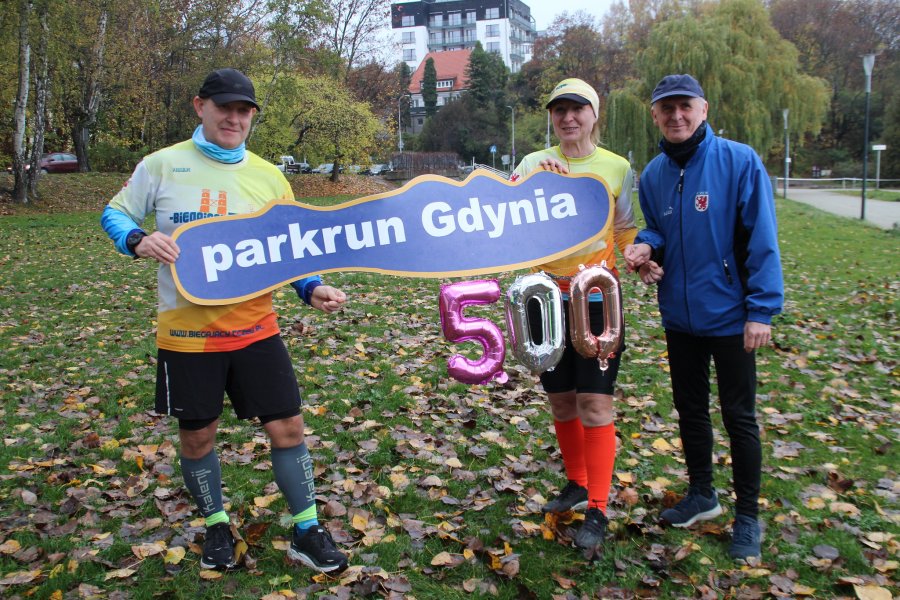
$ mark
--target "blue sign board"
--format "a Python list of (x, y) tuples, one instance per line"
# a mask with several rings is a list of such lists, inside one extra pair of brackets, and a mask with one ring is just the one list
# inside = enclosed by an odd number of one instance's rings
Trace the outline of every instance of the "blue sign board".
[(486, 274), (528, 267), (561, 258), (604, 236), (613, 221), (613, 199), (604, 180), (591, 174), (562, 175), (541, 170), (513, 183), (486, 171), (475, 170), (464, 182), (428, 175), (416, 178), (398, 190), (362, 198), (332, 207), (317, 207), (291, 202), (273, 202), (258, 212), (191, 222), (177, 229), (173, 236), (181, 251), (173, 269), (176, 286), (187, 299), (197, 304), (218, 305), (249, 299), (311, 274), (339, 271), (370, 271), (403, 276), (436, 278)]

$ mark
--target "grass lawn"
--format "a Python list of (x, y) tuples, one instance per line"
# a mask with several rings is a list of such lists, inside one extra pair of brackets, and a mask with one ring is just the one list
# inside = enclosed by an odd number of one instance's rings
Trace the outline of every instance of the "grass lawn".
[[(900, 403), (898, 377), (900, 267), (897, 235), (828, 215), (801, 204), (777, 201), (788, 302), (775, 324), (773, 345), (758, 354), (759, 412), (764, 438), (762, 513), (766, 529), (761, 564), (737, 566), (727, 556), (733, 505), (728, 444), (716, 410), (715, 473), (726, 515), (691, 530), (663, 530), (656, 517), (685, 490), (685, 470), (669, 388), (666, 355), (653, 291), (626, 275), (621, 283), (628, 330), (616, 405), (620, 446), (610, 508), (611, 531), (602, 555), (590, 561), (569, 544), (580, 517), (545, 523), (539, 506), (566, 483), (546, 403), (534, 377), (507, 357), (508, 384), (467, 387), (447, 377), (446, 361), (454, 352), (473, 350), (444, 342), (438, 322), (438, 282), (351, 272), (326, 276), (351, 297), (347, 309), (331, 317), (305, 307), (288, 287), (276, 293), (276, 306), (304, 397), (307, 440), (316, 463), (320, 519), (350, 555), (352, 567), (339, 579), (325, 579), (286, 561), (287, 506), (272, 481), (268, 444), (259, 427), (235, 420), (227, 410), (218, 439), (229, 511), (250, 549), (244, 568), (224, 575), (198, 569), (203, 526), (181, 484), (173, 423), (152, 413), (155, 370), (155, 266), (117, 255), (97, 222), (109, 190), (98, 188), (93, 200), (73, 199), (77, 212), (8, 209), (0, 219), (0, 414), (4, 426), (0, 457), (0, 597), (7, 598), (441, 598), (627, 598), (896, 597), (900, 546)], [(472, 312), (503, 323), (500, 305)], [(498, 275), (504, 292), (516, 273)], [(328, 205), (349, 197), (333, 197), (307, 201)]]

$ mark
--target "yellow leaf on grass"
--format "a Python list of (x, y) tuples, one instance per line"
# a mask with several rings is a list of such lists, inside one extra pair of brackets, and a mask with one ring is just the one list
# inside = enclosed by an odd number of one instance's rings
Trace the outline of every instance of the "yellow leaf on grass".
[(0, 554), (13, 554), (17, 552), (22, 548), (19, 542), (15, 540), (8, 540), (1, 544), (0, 545)]
[(455, 468), (462, 468), (463, 465), (459, 459), (455, 457), (450, 457), (452, 458), (447, 459), (445, 463), (448, 467)]
[(811, 497), (806, 500), (805, 504), (807, 508), (814, 510), (818, 510), (822, 509), (826, 506), (825, 502), (822, 498), (818, 497)]
[(792, 589), (793, 593), (800, 596), (811, 596), (815, 594), (816, 588), (809, 587), (798, 583), (794, 582)]
[(148, 543), (132, 546), (131, 549), (137, 558), (142, 560), (161, 553), (166, 550), (166, 542), (162, 541), (158, 541), (153, 543)]
[(200, 578), (206, 580), (215, 580), (219, 579), (223, 577), (223, 573), (218, 571), (210, 570), (201, 570), (199, 573)]
[(430, 564), (433, 566), (448, 566), (454, 564), (455, 560), (452, 554), (448, 552), (444, 551), (439, 553), (433, 557)]
[(394, 487), (398, 491), (402, 490), (410, 484), (410, 480), (405, 474), (401, 473), (391, 473), (389, 477)]
[(888, 589), (874, 585), (853, 585), (858, 600), (892, 600), (892, 594)]
[(96, 464), (92, 464), (91, 466), (95, 474), (100, 475), (108, 475), (106, 476), (114, 475), (117, 473), (116, 469), (107, 468)]
[(124, 568), (108, 572), (105, 576), (104, 580), (108, 581), (111, 579), (123, 579), (131, 577), (137, 571), (133, 569)]
[(860, 512), (859, 507), (847, 502), (833, 502), (829, 505), (829, 509), (833, 512), (842, 513), (848, 516), (854, 517), (859, 516)]
[(616, 472), (616, 476), (621, 483), (625, 485), (630, 485), (634, 483), (633, 475), (631, 473), (623, 472)]
[(281, 493), (277, 493), (264, 496), (259, 496), (254, 498), (254, 505), (259, 508), (266, 508), (273, 502), (281, 497)]
[(652, 447), (658, 451), (668, 453), (674, 450), (673, 446), (666, 440), (663, 438), (658, 438), (652, 442)]
[(368, 518), (363, 514), (359, 512), (354, 514), (351, 522), (351, 526), (358, 531), (365, 532), (368, 527)]
[(8, 574), (0, 580), (0, 585), (19, 585), (32, 582), (42, 574), (41, 570), (35, 570), (31, 571), (23, 571), (13, 572)]
[(165, 556), (163, 560), (165, 564), (171, 564), (175, 565), (179, 564), (184, 557), (186, 553), (185, 547), (177, 546), (168, 549)]

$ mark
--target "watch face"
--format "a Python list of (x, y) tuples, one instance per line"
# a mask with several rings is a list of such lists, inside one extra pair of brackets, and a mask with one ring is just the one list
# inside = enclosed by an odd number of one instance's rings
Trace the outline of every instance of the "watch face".
[(129, 248), (133, 250), (136, 245), (140, 243), (141, 239), (147, 235), (142, 232), (138, 231), (129, 234), (126, 239), (126, 244)]

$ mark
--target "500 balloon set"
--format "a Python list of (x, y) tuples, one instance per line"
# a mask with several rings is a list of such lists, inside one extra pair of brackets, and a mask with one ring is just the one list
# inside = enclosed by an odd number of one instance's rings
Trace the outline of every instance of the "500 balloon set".
[[(562, 357), (565, 341), (560, 289), (550, 276), (542, 273), (519, 276), (508, 290), (505, 301), (506, 317), (512, 351), (515, 357), (535, 374), (552, 369)], [(483, 355), (474, 361), (457, 353), (448, 359), (448, 373), (454, 378), (466, 384), (482, 384), (494, 379), (503, 384), (509, 377), (503, 369), (505, 347), (502, 332), (496, 324), (487, 319), (467, 317), (462, 313), (467, 306), (496, 303), (501, 296), (500, 287), (496, 280), (477, 280), (442, 285), (439, 298), (441, 328), (446, 339), (451, 342), (478, 341), (483, 347)], [(580, 268), (570, 282), (569, 326), (573, 347), (585, 358), (597, 358), (603, 370), (621, 346), (624, 331), (621, 293), (618, 278), (604, 263)], [(604, 316), (604, 331), (598, 336), (590, 331), (588, 304), (592, 289), (599, 289), (603, 296)], [(540, 306), (541, 342), (535, 343), (527, 312), (529, 301)]]

